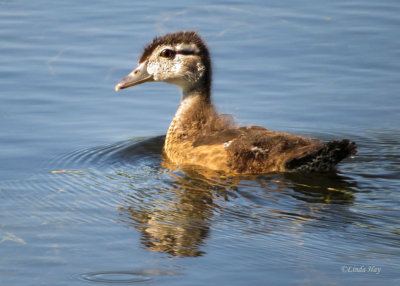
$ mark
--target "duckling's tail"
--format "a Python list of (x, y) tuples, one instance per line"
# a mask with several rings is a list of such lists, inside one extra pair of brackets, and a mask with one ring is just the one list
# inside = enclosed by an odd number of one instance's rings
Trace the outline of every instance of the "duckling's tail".
[(327, 143), (322, 147), (316, 151), (303, 157), (293, 159), (287, 162), (286, 165), (287, 170), (292, 171), (319, 172), (326, 172), (332, 169), (338, 163), (342, 160), (357, 153), (357, 147), (355, 142), (351, 142), (347, 139), (331, 141)]

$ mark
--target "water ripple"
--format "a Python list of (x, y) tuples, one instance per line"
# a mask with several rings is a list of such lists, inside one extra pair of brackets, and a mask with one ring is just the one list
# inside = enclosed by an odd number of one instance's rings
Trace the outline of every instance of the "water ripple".
[(111, 284), (127, 284), (147, 282), (151, 281), (158, 277), (167, 276), (171, 276), (180, 275), (176, 272), (159, 269), (138, 269), (140, 270), (126, 271), (106, 271), (92, 272), (81, 274), (77, 277), (80, 279), (92, 282), (95, 282)]
[[(5, 209), (21, 219), (35, 212), (41, 222), (76, 223), (80, 224), (113, 222), (118, 221), (137, 230), (143, 248), (180, 257), (205, 255), (202, 247), (209, 238), (211, 231), (221, 228), (226, 230), (225, 237), (232, 238), (244, 235), (263, 235), (278, 232), (296, 233), (300, 232), (313, 234), (320, 231), (323, 237), (325, 229), (353, 232), (354, 239), (369, 235), (380, 238), (382, 245), (391, 246), (395, 240), (394, 234), (399, 232), (394, 212), (399, 198), (391, 191), (380, 188), (390, 181), (393, 188), (394, 175), (399, 172), (397, 138), (378, 131), (367, 137), (355, 137), (359, 145), (359, 155), (340, 164), (339, 170), (345, 171), (325, 174), (274, 174), (255, 177), (227, 177), (196, 167), (174, 169), (163, 165), (161, 153), (164, 137), (139, 138), (74, 152), (55, 159), (46, 166), (48, 173), (42, 173), (26, 180), (10, 181), (4, 186), (3, 196), (8, 196), (6, 202), (19, 201), (29, 208), (23, 207), (15, 211), (11, 205)], [(96, 280), (109, 279), (105, 273), (86, 277)], [(373, 190), (381, 189), (379, 193)]]

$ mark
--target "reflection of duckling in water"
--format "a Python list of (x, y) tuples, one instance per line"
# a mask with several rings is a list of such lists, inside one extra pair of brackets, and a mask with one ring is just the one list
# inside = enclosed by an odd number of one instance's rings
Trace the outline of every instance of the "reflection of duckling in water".
[(223, 171), (229, 174), (259, 174), (271, 172), (294, 171), (311, 171), (324, 172), (330, 170), (343, 159), (356, 153), (356, 144), (346, 139), (324, 143), (314, 139), (281, 132), (273, 131), (255, 126), (236, 128), (230, 119), (217, 114), (211, 101), (211, 65), (209, 53), (205, 44), (196, 32), (178, 32), (155, 39), (147, 45), (139, 61), (139, 66), (117, 84), (114, 89), (118, 90), (146, 82), (161, 81), (178, 85), (182, 91), (182, 100), (168, 130), (164, 146), (164, 152), (173, 163), (180, 165), (200, 165), (210, 169)]
[[(160, 188), (154, 191), (158, 200), (150, 200), (141, 204), (133, 203), (125, 207), (119, 208), (122, 216), (126, 218), (124, 221), (134, 225), (135, 228), (140, 231), (142, 244), (148, 249), (152, 251), (166, 253), (172, 256), (179, 257), (195, 257), (203, 255), (204, 251), (200, 249), (209, 235), (210, 227), (210, 221), (214, 213), (214, 209), (217, 207), (214, 202), (214, 196), (220, 192), (225, 193), (224, 188), (217, 185), (213, 187), (213, 193), (208, 190), (210, 186), (208, 182), (190, 178), (185, 176), (181, 177), (170, 173), (172, 179), (170, 188)], [(134, 193), (131, 197), (134, 202), (136, 199)]]
[[(146, 185), (144, 189), (134, 190), (128, 194), (120, 208), (121, 221), (135, 228), (141, 235), (140, 241), (144, 248), (151, 251), (165, 253), (175, 257), (196, 257), (206, 254), (206, 245), (217, 243), (209, 240), (210, 234), (214, 229), (226, 224), (245, 233), (266, 233), (285, 230), (293, 231), (310, 224), (327, 224), (326, 216), (332, 224), (329, 228), (337, 228), (352, 225), (356, 216), (345, 206), (353, 204), (356, 184), (335, 173), (317, 174), (313, 173), (307, 174), (288, 173), (242, 178), (238, 176), (208, 178), (197, 172), (198, 168), (188, 168), (183, 172), (167, 172), (159, 187), (155, 187)], [(128, 182), (137, 180), (136, 176), (130, 177), (130, 173), (120, 174), (125, 178), (130, 178)], [(342, 205), (338, 213), (338, 205)]]

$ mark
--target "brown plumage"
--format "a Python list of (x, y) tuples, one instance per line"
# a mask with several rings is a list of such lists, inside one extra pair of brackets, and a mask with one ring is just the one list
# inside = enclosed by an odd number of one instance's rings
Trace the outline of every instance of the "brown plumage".
[(211, 79), (211, 64), (208, 50), (205, 44), (196, 32), (179, 32), (156, 38), (147, 45), (139, 61), (138, 67), (116, 85), (117, 90), (145, 82), (162, 81), (178, 85), (182, 91), (182, 100), (168, 130), (164, 147), (164, 152), (170, 161), (179, 165), (198, 165), (230, 174), (260, 174), (273, 172), (296, 171), (311, 171), (322, 172), (329, 171), (341, 160), (356, 153), (356, 144), (346, 139), (324, 143), (318, 140), (282, 132), (272, 131), (259, 126), (237, 127), (229, 116), (218, 115), (211, 101), (210, 93)]

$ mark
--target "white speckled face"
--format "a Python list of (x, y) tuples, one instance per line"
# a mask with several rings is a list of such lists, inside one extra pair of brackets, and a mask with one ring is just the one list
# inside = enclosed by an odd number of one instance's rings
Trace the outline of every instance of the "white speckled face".
[(205, 67), (201, 60), (201, 58), (198, 54), (199, 50), (197, 46), (193, 44), (179, 44), (175, 46), (161, 46), (154, 50), (154, 51), (148, 60), (147, 67), (147, 72), (153, 76), (154, 81), (161, 81), (177, 85), (184, 91), (192, 89), (196, 85), (199, 79), (204, 75)]

